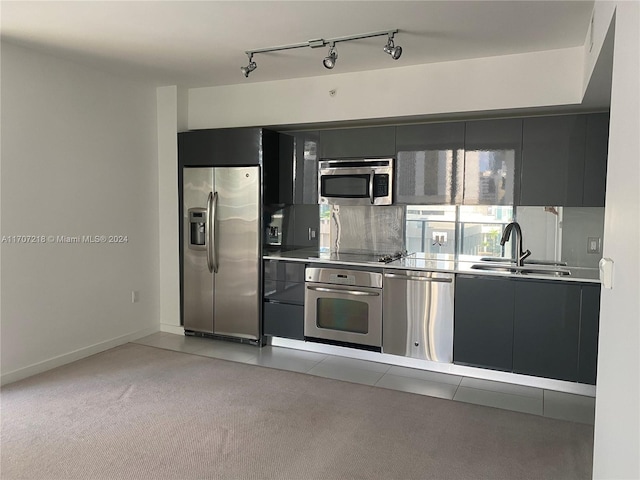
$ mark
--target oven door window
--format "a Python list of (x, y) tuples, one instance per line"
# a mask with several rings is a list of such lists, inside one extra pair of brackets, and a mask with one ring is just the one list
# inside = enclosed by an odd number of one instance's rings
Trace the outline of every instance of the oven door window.
[(321, 194), (323, 197), (334, 198), (366, 198), (370, 197), (369, 187), (370, 175), (366, 174), (350, 174), (348, 175), (323, 175), (321, 178)]
[(363, 334), (367, 334), (369, 330), (369, 305), (365, 302), (355, 300), (338, 298), (325, 298), (317, 298), (316, 321), (317, 327), (325, 329)]

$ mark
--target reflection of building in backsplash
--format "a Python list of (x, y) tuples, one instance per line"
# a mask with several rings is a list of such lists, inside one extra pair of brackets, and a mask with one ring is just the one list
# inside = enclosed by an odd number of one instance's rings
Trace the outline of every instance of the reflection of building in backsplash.
[(321, 223), (320, 250), (335, 253), (365, 253), (388, 254), (394, 253), (404, 249), (405, 212), (405, 206), (334, 206), (321, 206)]
[(513, 207), (507, 206), (407, 206), (407, 230), (406, 241), (408, 250), (433, 254), (442, 253), (453, 255), (457, 254), (487, 256), (504, 256), (504, 251), (510, 251), (510, 242), (504, 248), (500, 244), (500, 238), (505, 225), (513, 220)]

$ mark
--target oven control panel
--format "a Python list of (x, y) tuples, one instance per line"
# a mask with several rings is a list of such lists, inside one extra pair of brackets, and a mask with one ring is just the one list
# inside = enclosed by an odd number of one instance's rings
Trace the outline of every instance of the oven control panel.
[(327, 268), (316, 268), (308, 267), (305, 271), (305, 278), (306, 282), (310, 282), (353, 286), (377, 288), (382, 288), (382, 274), (365, 271)]
[(336, 273), (329, 275), (329, 281), (330, 283), (350, 285), (356, 285), (355, 275)]

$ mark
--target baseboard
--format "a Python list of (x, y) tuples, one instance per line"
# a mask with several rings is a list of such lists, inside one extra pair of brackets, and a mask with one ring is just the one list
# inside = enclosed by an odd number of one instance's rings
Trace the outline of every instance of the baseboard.
[(151, 327), (89, 346), (36, 363), (26, 367), (0, 375), (0, 385), (5, 385), (37, 374), (78, 360), (124, 344), (152, 334), (158, 332), (158, 327)]
[(185, 327), (168, 324), (161, 323), (160, 326), (160, 331), (163, 332), (171, 333), (173, 334), (184, 335), (184, 328)]
[(372, 361), (387, 364), (468, 377), (532, 387), (586, 396), (595, 397), (595, 386), (559, 380), (549, 379), (531, 376), (448, 363), (441, 363), (417, 359), (338, 346), (276, 337), (271, 337), (270, 345), (333, 355)]

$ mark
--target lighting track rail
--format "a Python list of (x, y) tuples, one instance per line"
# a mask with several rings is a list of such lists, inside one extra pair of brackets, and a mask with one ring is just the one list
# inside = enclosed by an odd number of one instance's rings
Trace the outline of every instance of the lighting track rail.
[(323, 59), (323, 65), (328, 69), (333, 69), (336, 63), (338, 56), (336, 48), (336, 43), (387, 35), (388, 39), (386, 44), (383, 48), (384, 52), (390, 54), (394, 60), (399, 59), (402, 53), (402, 47), (394, 45), (394, 35), (400, 30), (394, 29), (360, 34), (326, 39), (315, 39), (304, 42), (279, 46), (262, 48), (245, 51), (249, 61), (248, 65), (240, 68), (245, 78), (258, 67), (253, 58), (254, 54), (301, 48), (305, 47), (316, 48), (330, 46), (328, 56)]

